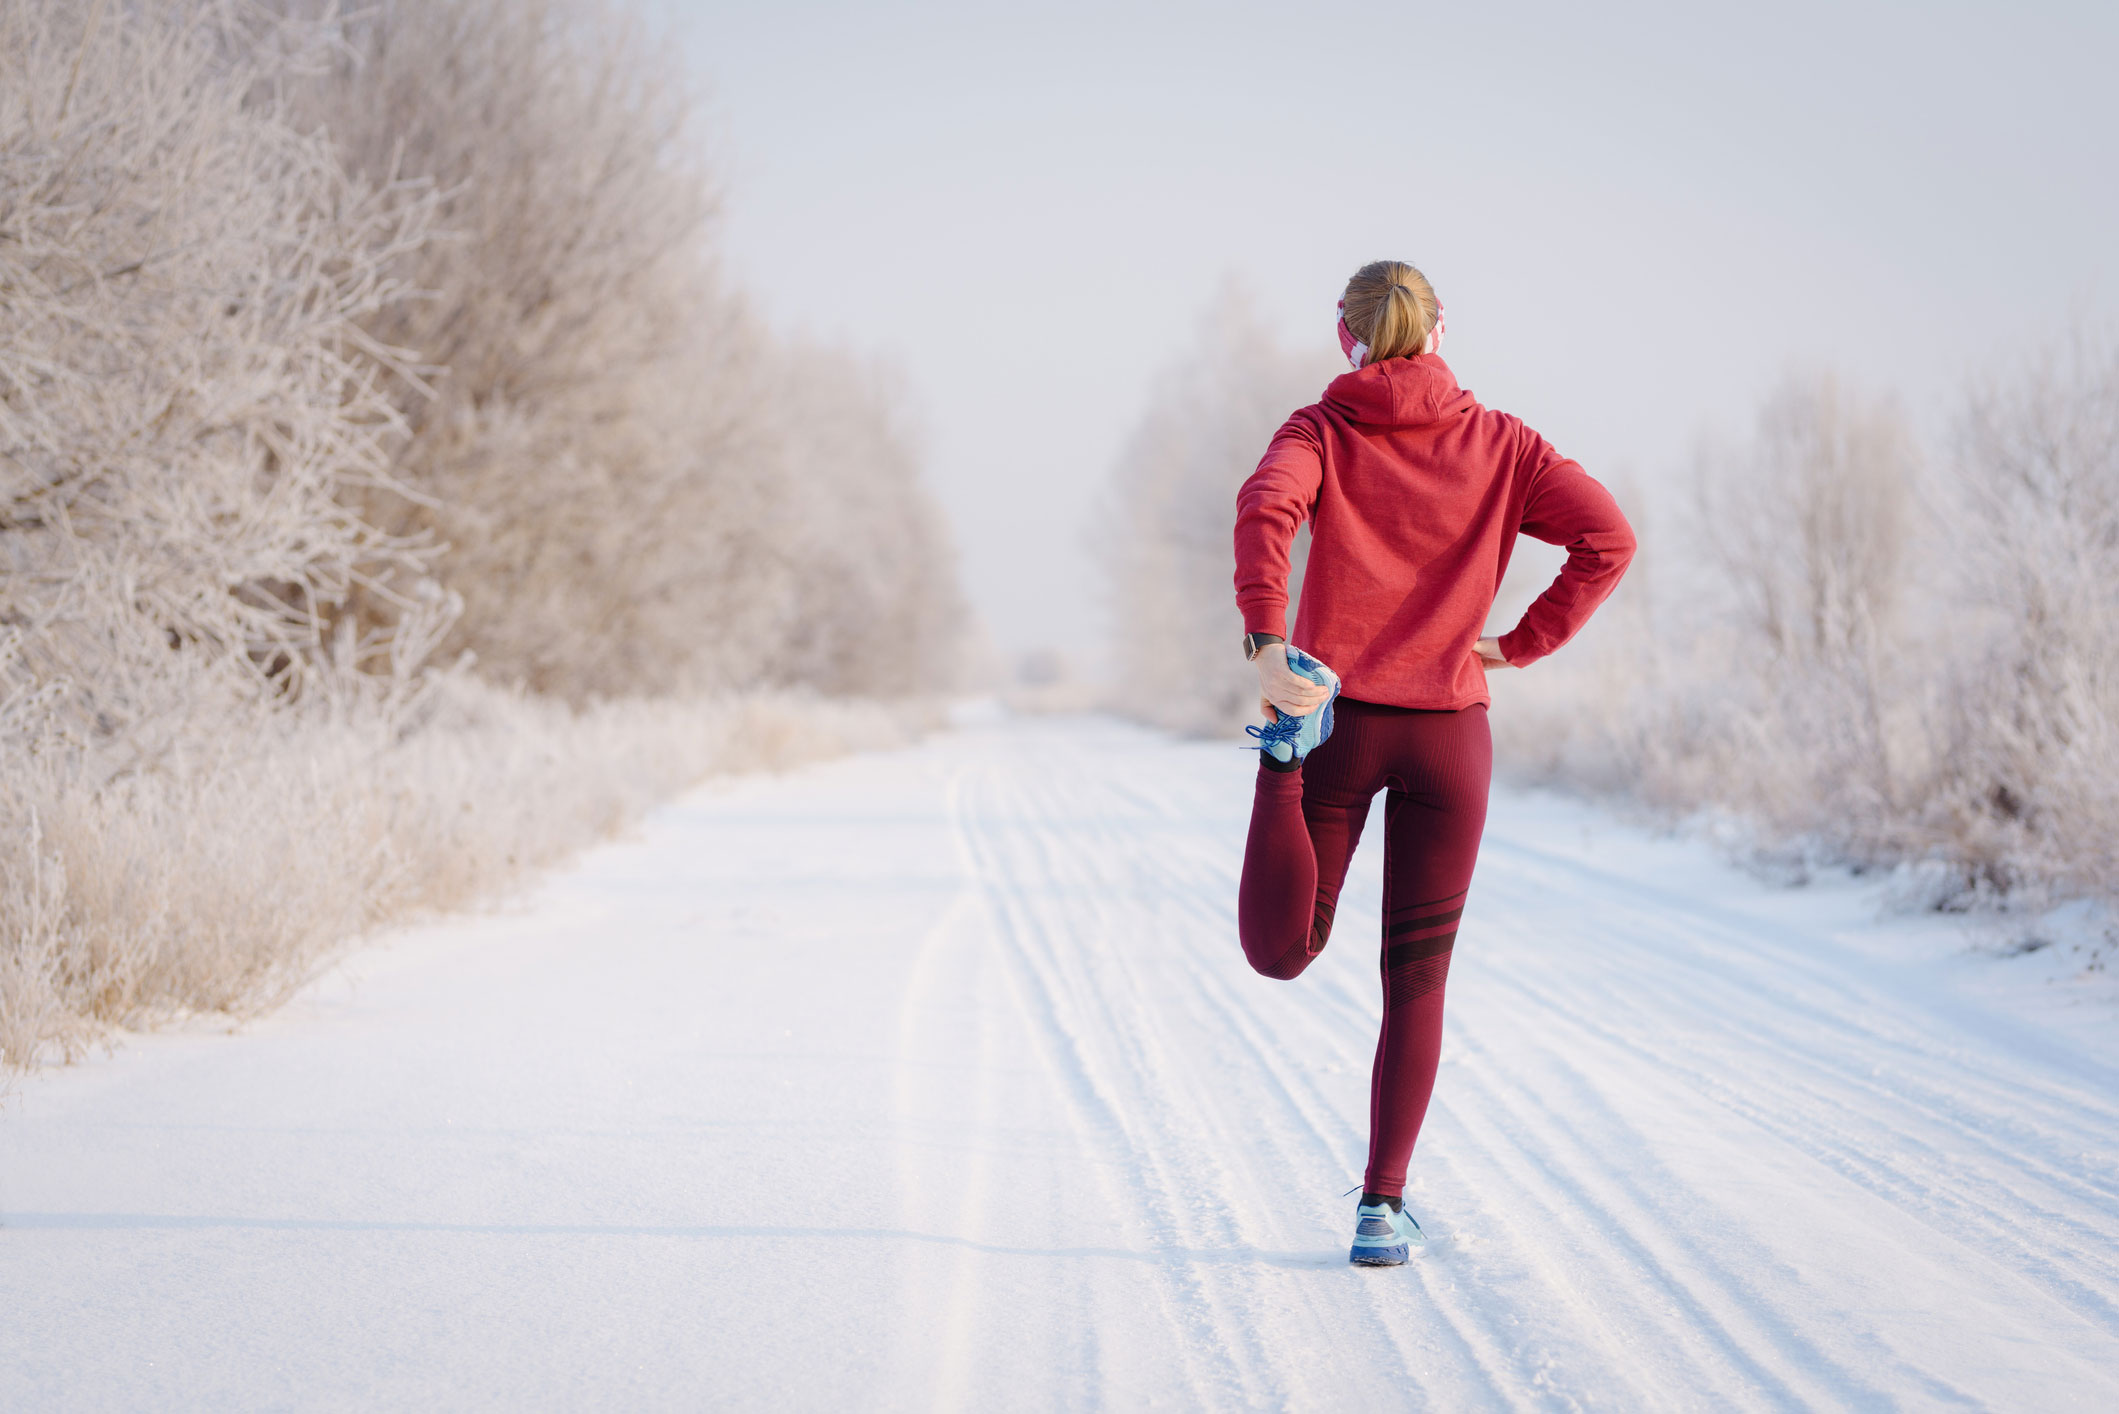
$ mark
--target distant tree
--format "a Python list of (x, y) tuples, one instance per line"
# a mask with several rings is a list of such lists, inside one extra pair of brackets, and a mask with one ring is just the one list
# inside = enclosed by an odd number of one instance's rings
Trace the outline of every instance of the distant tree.
[[(1316, 401), (1335, 369), (1323, 355), (1292, 354), (1275, 344), (1240, 291), (1230, 288), (1218, 295), (1197, 324), (1189, 349), (1162, 374), (1151, 390), (1149, 406), (1124, 447), (1105, 495), (1095, 534), (1112, 598), (1117, 709), (1151, 723), (1198, 734), (1226, 734), (1259, 719), (1255, 672), (1238, 651), (1243, 625), (1234, 603), (1233, 534), (1236, 490), (1256, 467), (1274, 433), (1295, 409)], [(1306, 558), (1306, 527), (1291, 574), (1291, 613)]]

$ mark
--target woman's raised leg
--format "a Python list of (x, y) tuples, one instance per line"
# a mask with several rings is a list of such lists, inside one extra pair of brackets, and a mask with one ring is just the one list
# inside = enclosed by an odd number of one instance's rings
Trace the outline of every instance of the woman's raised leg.
[(1333, 735), (1293, 771), (1276, 771), (1260, 762), (1239, 893), (1239, 935), (1248, 961), (1261, 975), (1286, 980), (1298, 976), (1324, 947), (1330, 932), (1338, 895), (1377, 786), (1365, 780), (1367, 721), (1356, 704), (1340, 700)]

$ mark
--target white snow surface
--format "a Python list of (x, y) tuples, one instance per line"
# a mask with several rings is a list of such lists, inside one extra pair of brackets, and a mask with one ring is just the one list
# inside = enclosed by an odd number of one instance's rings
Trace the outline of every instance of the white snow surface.
[(0, 1110), (0, 1406), (9, 1409), (496, 1408), (2119, 1409), (2119, 1018), (2108, 988), (1973, 952), (1946, 919), (1880, 920), (1873, 885), (1769, 888), (1689, 843), (1554, 797), (1498, 791), (1452, 972), (1443, 1067), (1407, 1195), (1432, 1240), (1404, 1269), (1347, 1265), (1376, 1021), (1380, 819), (1361, 847), (1328, 953), (1292, 985), (1252, 975), (1235, 941), (1234, 900), (1254, 768), (1232, 745), (1181, 743), (1106, 719), (983, 719), (909, 749), (703, 787), (499, 913), (408, 930), (354, 955), (285, 1010), (235, 1033), (205, 1027), (129, 1040), (116, 1054), (22, 1081)]

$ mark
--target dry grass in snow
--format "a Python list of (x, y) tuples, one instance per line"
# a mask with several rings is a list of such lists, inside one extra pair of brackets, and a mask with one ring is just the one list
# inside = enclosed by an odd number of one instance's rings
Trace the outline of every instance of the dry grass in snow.
[(338, 948), (384, 924), (485, 899), (608, 835), (690, 784), (721, 771), (777, 769), (849, 750), (900, 745), (937, 719), (918, 703), (877, 704), (791, 693), (693, 699), (621, 700), (581, 709), (457, 676), (436, 682), (397, 726), (374, 711), (309, 719), (283, 713), (230, 722), (222, 747), (181, 770), (137, 777), (91, 793), (51, 761), (11, 771), (0, 788), (0, 814), (28, 825), (0, 839), (0, 1063), (15, 1068), (74, 1055), (108, 1031), (194, 1011), (254, 1015), (279, 1003)]

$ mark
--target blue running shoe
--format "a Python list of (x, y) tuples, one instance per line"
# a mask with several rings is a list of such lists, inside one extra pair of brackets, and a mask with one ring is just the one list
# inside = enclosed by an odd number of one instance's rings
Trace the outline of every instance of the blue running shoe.
[(1416, 1221), (1402, 1209), (1394, 1210), (1387, 1204), (1358, 1206), (1356, 1231), (1350, 1254), (1350, 1263), (1362, 1265), (1398, 1265), (1406, 1263), (1412, 1250), (1424, 1246), (1425, 1238)]
[(1340, 691), (1340, 680), (1334, 672), (1309, 654), (1290, 644), (1285, 651), (1287, 666), (1296, 674), (1328, 687), (1330, 694), (1322, 705), (1310, 712), (1299, 716), (1282, 713), (1264, 726), (1248, 725), (1245, 731), (1259, 741), (1258, 748), (1283, 764), (1301, 760), (1329, 737), (1333, 729), (1333, 703)]

